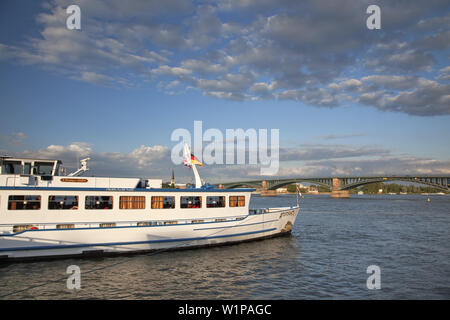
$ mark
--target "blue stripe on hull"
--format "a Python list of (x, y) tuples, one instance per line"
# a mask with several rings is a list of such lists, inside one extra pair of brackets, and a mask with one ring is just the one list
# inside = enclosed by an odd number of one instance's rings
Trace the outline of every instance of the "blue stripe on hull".
[[(187, 226), (207, 224), (219, 224), (239, 221), (243, 222), (243, 221), (250, 216), (246, 216), (239, 220), (217, 221), (200, 222), (192, 223), (184, 223), (174, 224), (160, 225), (162, 224), (154, 225), (132, 226), (125, 226), (103, 227), (83, 227), (62, 229), (58, 229), (54, 228), (50, 229), (29, 229), (21, 231), (16, 233), (4, 234), (0, 234), (0, 238), (3, 237), (11, 237), (19, 235), (26, 233), (35, 232), (46, 232), (50, 231), (67, 232), (81, 230), (101, 230), (114, 229), (137, 228), (155, 228), (166, 227)], [(279, 220), (268, 220), (255, 223), (242, 224), (230, 226), (223, 227), (203, 228), (194, 229), (194, 231), (201, 230), (228, 228), (238, 227), (273, 222)], [(77, 224), (100, 224), (100, 222), (80, 222), (82, 223), (74, 222)], [(38, 223), (29, 223), (32, 224), (40, 224)], [(141, 222), (147, 222), (145, 221), (138, 221)], [(170, 220), (165, 220), (164, 222)]]
[(98, 187), (100, 188), (92, 187), (47, 187), (11, 186), (1, 186), (0, 190), (17, 190), (56, 191), (109, 191), (132, 192), (170, 192), (183, 193), (200, 192), (204, 193), (225, 192), (252, 192), (257, 189), (244, 188), (240, 189), (198, 189), (200, 188), (185, 189), (156, 188), (143, 189), (145, 188), (108, 188)]
[(229, 226), (217, 227), (199, 228), (193, 230), (195, 231), (204, 230), (218, 229), (233, 228), (246, 226), (253, 225), (269, 223), (278, 221), (280, 220), (266, 220), (268, 221), (263, 221), (252, 223), (242, 224)]
[(83, 244), (66, 245), (48, 246), (36, 246), (28, 247), (6, 248), (0, 248), (0, 252), (14, 251), (37, 250), (46, 250), (57, 249), (74, 248), (104, 246), (134, 245), (139, 244), (163, 243), (189, 241), (205, 240), (221, 238), (234, 237), (267, 232), (276, 230), (276, 228), (267, 229), (249, 232), (242, 233), (238, 233), (226, 235), (204, 237), (184, 238), (171, 239), (153, 240), (146, 241), (124, 242), (101, 243)]

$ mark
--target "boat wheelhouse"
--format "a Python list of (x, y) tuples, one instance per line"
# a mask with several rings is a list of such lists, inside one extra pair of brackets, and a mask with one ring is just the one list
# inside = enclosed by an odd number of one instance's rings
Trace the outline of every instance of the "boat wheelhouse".
[(290, 232), (299, 210), (299, 206), (267, 209), (249, 209), (250, 197), (254, 189), (221, 189), (207, 185), (183, 189), (162, 188), (162, 179), (95, 177), (85, 177), (79, 175), (87, 170), (87, 159), (83, 159), (81, 168), (73, 174), (65, 175), (61, 160), (32, 159), (1, 157), (0, 165), (0, 259), (23, 259), (49, 257), (145, 252), (164, 249), (168, 250), (234, 243), (276, 236)]

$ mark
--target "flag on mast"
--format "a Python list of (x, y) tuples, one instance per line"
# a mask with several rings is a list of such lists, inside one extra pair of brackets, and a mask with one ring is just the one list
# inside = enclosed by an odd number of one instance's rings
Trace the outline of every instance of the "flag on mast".
[(197, 159), (193, 153), (191, 153), (189, 146), (186, 144), (185, 143), (184, 150), (184, 155), (183, 164), (188, 167), (190, 168), (192, 165), (193, 164), (201, 166), (203, 166), (203, 164)]
[(200, 166), (204, 166), (203, 165), (194, 155), (194, 154), (191, 153), (191, 157), (190, 162), (191, 164), (195, 164)]
[(204, 166), (203, 165), (193, 154), (192, 154), (189, 146), (185, 143), (184, 148), (184, 158), (183, 162), (185, 166), (189, 167), (187, 168), (192, 168), (194, 173), (195, 179), (195, 184), (196, 188), (201, 188), (202, 186), (202, 182), (197, 170), (196, 165)]

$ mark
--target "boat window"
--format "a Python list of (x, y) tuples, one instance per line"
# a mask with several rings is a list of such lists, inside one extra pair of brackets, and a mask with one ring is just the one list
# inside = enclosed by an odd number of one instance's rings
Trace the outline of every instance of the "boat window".
[(85, 201), (85, 209), (112, 209), (113, 207), (113, 197), (111, 196), (86, 196)]
[(225, 207), (225, 197), (223, 196), (208, 196), (207, 199), (207, 208), (214, 208), (221, 207)]
[(245, 196), (230, 196), (229, 199), (229, 207), (244, 207), (245, 205)]
[(21, 232), (27, 230), (35, 230), (38, 228), (34, 225), (14, 225), (13, 227), (13, 231), (14, 233)]
[(10, 210), (36, 210), (40, 209), (41, 203), (41, 196), (35, 195), (11, 195), (10, 197), (9, 195), (8, 208)]
[(162, 224), (167, 225), (179, 224), (178, 223), (178, 221), (166, 221)]
[(48, 209), (52, 210), (55, 209), (61, 209), (65, 210), (67, 209), (71, 209), (73, 210), (78, 209), (78, 196), (49, 196), (48, 205)]
[(100, 224), (99, 225), (100, 228), (105, 228), (116, 227), (116, 223), (102, 223)]
[(21, 162), (11, 161), (7, 161), (9, 162), (5, 162), (2, 167), (2, 172), (6, 173), (7, 174), (22, 174), (22, 166)]
[(150, 220), (150, 222), (139, 222), (138, 221), (137, 226), (151, 226), (153, 224)]
[(56, 225), (56, 228), (59, 229), (71, 229), (75, 228), (75, 225), (73, 224), (60, 224)]
[(180, 207), (183, 208), (201, 208), (201, 197), (199, 196), (182, 196), (180, 202)]
[(175, 197), (173, 196), (152, 196), (151, 201), (151, 208), (154, 209), (171, 209), (175, 208)]
[(35, 167), (37, 170), (36, 174), (41, 175), (51, 175), (52, 173), (53, 167), (53, 163), (37, 162), (35, 163)]
[(145, 196), (121, 196), (120, 199), (120, 203), (119, 205), (120, 209), (145, 209)]
[(24, 163), (23, 170), (23, 174), (27, 175), (31, 174), (31, 163)]

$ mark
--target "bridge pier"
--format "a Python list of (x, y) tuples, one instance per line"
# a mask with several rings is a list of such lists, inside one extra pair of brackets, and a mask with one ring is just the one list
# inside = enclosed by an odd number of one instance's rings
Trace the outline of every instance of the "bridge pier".
[(333, 190), (330, 195), (331, 195), (332, 198), (348, 198), (350, 197), (349, 192), (348, 190)]
[(349, 192), (348, 190), (340, 190), (341, 185), (342, 181), (341, 180), (337, 178), (333, 178), (332, 181), (332, 186), (331, 197), (334, 198), (348, 198), (350, 197)]
[(267, 181), (263, 180), (265, 181), (262, 181), (262, 189), (260, 195), (265, 197), (270, 196), (275, 196), (277, 195), (276, 190), (268, 190), (267, 187)]

